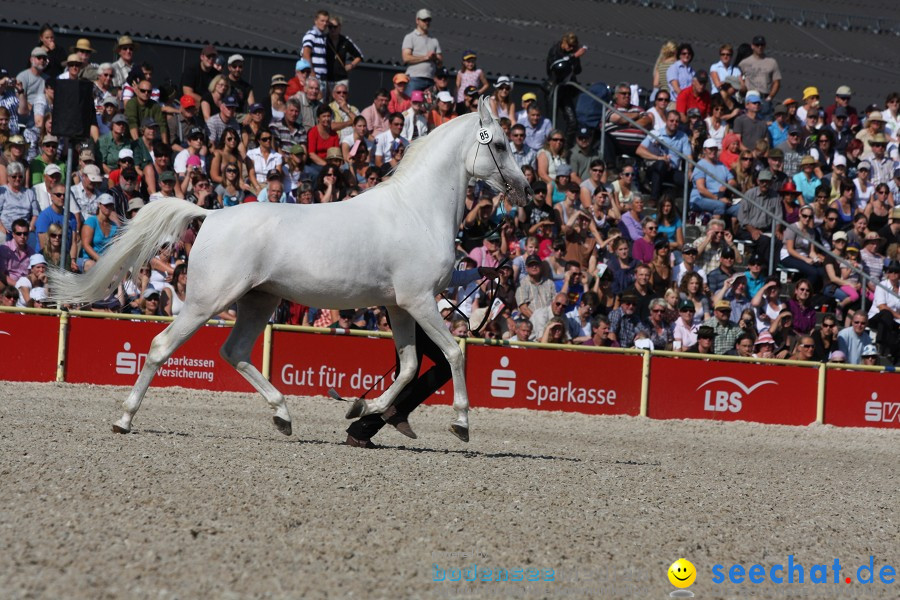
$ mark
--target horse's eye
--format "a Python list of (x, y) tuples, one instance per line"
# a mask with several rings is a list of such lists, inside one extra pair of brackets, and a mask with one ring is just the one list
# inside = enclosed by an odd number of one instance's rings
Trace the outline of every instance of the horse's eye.
[(506, 146), (503, 142), (499, 142), (495, 144), (495, 148), (499, 151), (502, 152), (506, 150)]

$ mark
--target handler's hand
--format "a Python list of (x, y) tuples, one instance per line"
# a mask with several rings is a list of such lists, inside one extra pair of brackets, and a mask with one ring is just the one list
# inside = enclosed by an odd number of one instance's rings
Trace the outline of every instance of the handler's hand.
[(493, 279), (499, 276), (497, 269), (490, 267), (479, 267), (478, 270), (481, 276), (489, 279)]

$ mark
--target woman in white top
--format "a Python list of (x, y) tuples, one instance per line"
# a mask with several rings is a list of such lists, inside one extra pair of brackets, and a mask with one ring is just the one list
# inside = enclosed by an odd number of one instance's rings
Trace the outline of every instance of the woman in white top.
[(653, 106), (647, 112), (652, 118), (652, 124), (650, 129), (655, 133), (659, 133), (665, 130), (666, 122), (666, 112), (668, 107), (672, 100), (669, 90), (659, 90), (654, 98)]
[(864, 210), (869, 203), (870, 199), (874, 193), (875, 188), (869, 179), (871, 171), (871, 163), (866, 160), (862, 160), (857, 167), (857, 176), (852, 180), (856, 189), (855, 197), (858, 210)]
[(768, 331), (772, 323), (786, 306), (780, 301), (781, 286), (775, 277), (770, 277), (767, 281), (757, 292), (751, 302), (751, 306), (755, 309), (756, 315), (756, 328), (758, 332)]
[(172, 284), (165, 284), (161, 293), (160, 299), (161, 309), (166, 316), (177, 316), (183, 307), (186, 294), (187, 268), (187, 263), (180, 263), (175, 268), (172, 277)]
[(710, 66), (709, 73), (711, 80), (711, 85), (710, 94), (717, 94), (718, 88), (726, 78), (732, 76), (740, 78), (742, 71), (732, 62), (733, 52), (733, 47), (729, 44), (725, 44), (721, 46), (719, 51), (720, 61)]
[(729, 132), (728, 123), (722, 119), (726, 107), (723, 102), (717, 97), (711, 101), (710, 108), (710, 115), (704, 121), (707, 127), (709, 138), (715, 140), (721, 149), (725, 135)]
[(516, 114), (516, 106), (511, 96), (511, 92), (513, 87), (513, 83), (509, 77), (504, 75), (499, 77), (494, 86), (495, 90), (489, 100), (491, 108), (499, 118), (506, 117), (510, 119), (511, 125), (515, 125), (517, 121)]
[(537, 176), (548, 185), (548, 190), (555, 180), (557, 167), (566, 162), (567, 152), (565, 146), (565, 141), (564, 134), (559, 129), (553, 129), (547, 137), (544, 147), (538, 151), (537, 158)]

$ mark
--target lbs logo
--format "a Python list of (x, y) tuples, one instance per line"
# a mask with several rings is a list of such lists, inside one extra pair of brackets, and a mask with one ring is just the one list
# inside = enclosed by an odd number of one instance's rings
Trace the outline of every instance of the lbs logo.
[(888, 423), (895, 422), (900, 423), (900, 402), (884, 402), (878, 401), (878, 394), (873, 391), (870, 401), (866, 402), (865, 407), (864, 419), (868, 422), (875, 422)]
[[(767, 384), (778, 385), (775, 381), (767, 380), (761, 381), (749, 387), (740, 381), (730, 377), (716, 377), (705, 382), (698, 387), (697, 391), (709, 387), (705, 390), (704, 403), (704, 411), (721, 412), (728, 411), (734, 413), (740, 412), (743, 406), (743, 400), (757, 389)], [(719, 384), (714, 386), (711, 384)]]

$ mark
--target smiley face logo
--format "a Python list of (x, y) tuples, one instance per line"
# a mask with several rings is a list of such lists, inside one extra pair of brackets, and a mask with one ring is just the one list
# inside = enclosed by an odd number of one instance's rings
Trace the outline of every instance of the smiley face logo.
[(684, 558), (680, 558), (668, 568), (668, 577), (671, 584), (678, 588), (686, 588), (692, 585), (696, 579), (697, 571), (693, 564)]

